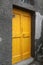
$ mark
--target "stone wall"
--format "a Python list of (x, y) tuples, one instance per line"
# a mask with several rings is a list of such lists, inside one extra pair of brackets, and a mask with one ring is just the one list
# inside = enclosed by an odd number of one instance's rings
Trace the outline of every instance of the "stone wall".
[(0, 65), (11, 65), (11, 29), (12, 17), (11, 10), (12, 12), (12, 1), (10, 0), (1, 0), (0, 3)]

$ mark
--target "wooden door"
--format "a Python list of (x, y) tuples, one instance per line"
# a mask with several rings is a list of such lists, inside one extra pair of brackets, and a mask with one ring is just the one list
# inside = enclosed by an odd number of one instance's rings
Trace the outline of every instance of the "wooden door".
[(24, 59), (30, 58), (31, 56), (31, 15), (28, 13), (24, 11), (16, 9), (13, 10), (13, 15), (14, 15), (12, 19), (12, 64), (13, 64), (20, 61)]

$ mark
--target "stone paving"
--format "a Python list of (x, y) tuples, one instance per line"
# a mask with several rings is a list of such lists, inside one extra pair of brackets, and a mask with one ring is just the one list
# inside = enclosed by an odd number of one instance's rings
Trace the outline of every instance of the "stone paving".
[(24, 60), (18, 63), (12, 65), (27, 65), (33, 62), (35, 60), (31, 57), (30, 59)]
[(35, 61), (30, 64), (27, 65), (43, 65), (43, 63), (42, 63)]
[(16, 64), (12, 64), (15, 65), (43, 65), (43, 63), (37, 62), (39, 61), (35, 61), (33, 60), (35, 59), (31, 58), (20, 62)]

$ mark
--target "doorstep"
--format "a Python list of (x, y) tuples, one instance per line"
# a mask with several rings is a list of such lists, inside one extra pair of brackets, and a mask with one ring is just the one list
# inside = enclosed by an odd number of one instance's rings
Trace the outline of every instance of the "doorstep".
[(31, 58), (24, 60), (18, 63), (12, 65), (27, 65), (33, 62), (34, 60), (35, 59), (31, 57)]

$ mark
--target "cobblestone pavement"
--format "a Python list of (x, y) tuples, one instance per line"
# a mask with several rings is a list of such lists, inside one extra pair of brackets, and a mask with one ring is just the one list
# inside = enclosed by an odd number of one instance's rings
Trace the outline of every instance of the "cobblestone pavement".
[(36, 61), (35, 61), (30, 64), (28, 65), (43, 65), (43, 63), (40, 63)]

